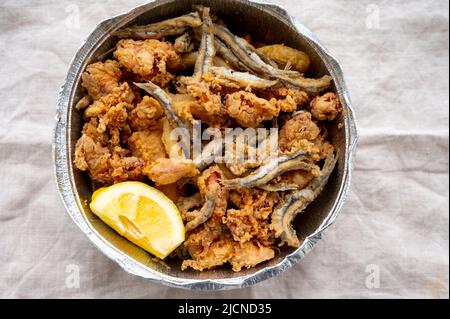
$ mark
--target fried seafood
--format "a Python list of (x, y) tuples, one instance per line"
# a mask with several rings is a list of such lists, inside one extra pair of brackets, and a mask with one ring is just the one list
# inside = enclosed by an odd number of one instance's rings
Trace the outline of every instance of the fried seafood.
[(203, 172), (203, 173), (198, 179), (198, 184), (201, 196), (204, 198), (204, 203), (200, 210), (190, 212), (186, 212), (186, 232), (194, 229), (208, 220), (215, 211), (215, 216), (222, 216), (226, 210), (227, 204), (226, 200), (228, 196), (228, 191), (221, 186), (220, 182), (223, 178), (223, 174), (217, 166), (212, 166)]
[(122, 39), (117, 44), (114, 52), (114, 56), (122, 66), (143, 79), (151, 81), (156, 84), (164, 87), (174, 76), (168, 71), (176, 68), (180, 62), (180, 57), (173, 47), (172, 43), (155, 40), (138, 40)]
[(231, 192), (229, 201), (235, 205), (238, 209), (228, 209), (223, 221), (230, 231), (234, 240), (240, 243), (244, 243), (254, 239), (265, 246), (271, 246), (274, 242), (274, 235), (270, 225), (270, 216), (278, 200), (276, 193), (268, 192), (254, 188), (241, 188)]
[[(180, 64), (178, 67), (179, 70), (182, 71), (193, 69), (197, 60), (199, 55), (199, 51), (196, 51), (187, 53), (181, 55), (181, 59)], [(213, 66), (222, 67), (226, 67), (228, 68), (229, 66), (226, 61), (221, 58), (221, 57), (217, 55), (213, 57)]]
[(186, 53), (191, 52), (194, 50), (195, 46), (193, 40), (192, 35), (190, 32), (186, 32), (174, 40), (174, 48), (177, 53)]
[(320, 121), (326, 121), (324, 120), (330, 121), (334, 120), (338, 114), (342, 111), (342, 107), (340, 103), (339, 99), (335, 93), (331, 92), (318, 96), (313, 99), (310, 104), (310, 109), (312, 116), (316, 119)]
[(202, 80), (203, 75), (207, 73), (212, 65), (214, 56), (216, 52), (214, 44), (214, 36), (212, 32), (212, 23), (211, 18), (209, 14), (209, 8), (202, 8), (202, 28), (201, 26), (202, 34), (198, 56), (194, 68), (194, 73), (192, 77), (193, 81), (198, 82)]
[(166, 153), (164, 145), (161, 138), (162, 136), (162, 130), (159, 128), (157, 128), (152, 130), (136, 131), (132, 134), (128, 140), (128, 144), (131, 151), (132, 155), (142, 159), (147, 165), (151, 165), (155, 160), (166, 157)]
[(183, 33), (187, 28), (200, 26), (202, 22), (197, 12), (194, 12), (178, 17), (160, 22), (155, 23), (147, 25), (130, 27), (125, 28), (118, 31), (114, 32), (114, 35), (120, 38), (147, 39), (160, 39), (172, 35), (178, 35)]
[(234, 244), (234, 254), (230, 261), (231, 266), (233, 271), (237, 272), (244, 268), (250, 268), (255, 266), (263, 262), (271, 259), (275, 257), (275, 252), (272, 248), (261, 245), (256, 243), (250, 242), (246, 242), (244, 245)]
[(263, 185), (258, 186), (259, 188), (267, 191), (274, 192), (302, 189), (307, 186), (310, 181), (317, 175), (318, 171), (318, 167), (314, 166), (312, 170), (295, 170), (287, 172), (275, 178), (268, 183)]
[(279, 107), (262, 98), (260, 98), (252, 92), (239, 91), (234, 93), (226, 95), (226, 99), (225, 104), (228, 115), (236, 120), (242, 127), (258, 127), (263, 121), (270, 120), (278, 115), (280, 111)]
[(280, 130), (279, 137), (279, 146), (282, 151), (291, 151), (308, 147), (312, 147), (313, 141), (319, 137), (320, 130), (316, 123), (312, 119), (310, 112), (299, 112), (284, 124)]
[(285, 243), (290, 246), (295, 247), (299, 246), (300, 242), (292, 226), (292, 223), (296, 215), (304, 210), (320, 193), (328, 181), (337, 161), (337, 156), (330, 154), (325, 161), (324, 166), (320, 173), (320, 175), (310, 182), (306, 188), (288, 195), (284, 202), (283, 202), (276, 207), (272, 214), (272, 222), (271, 227), (275, 232), (275, 236), (281, 239), (281, 244)]
[[(102, 96), (95, 100), (85, 109), (84, 114), (85, 118), (98, 117), (106, 113), (112, 106), (116, 105), (121, 102), (124, 102), (128, 104), (132, 104), (135, 99), (135, 95), (129, 84), (125, 82), (113, 88), (109, 93)], [(90, 100), (93, 99), (89, 96)]]
[(91, 97), (95, 100), (107, 95), (112, 92), (115, 88), (119, 86), (119, 81), (122, 74), (118, 61), (108, 60), (107, 61), (94, 63), (87, 66), (86, 71), (82, 75), (82, 85), (87, 91), (90, 97)]
[(249, 44), (245, 40), (234, 35), (224, 26), (214, 24), (213, 29), (214, 33), (219, 38), (228, 46), (233, 53), (241, 62), (236, 64), (243, 64), (246, 68), (250, 69), (256, 73), (271, 78), (276, 78), (295, 88), (300, 89), (312, 94), (317, 94), (329, 88), (332, 79), (330, 76), (326, 75), (319, 79), (304, 78), (300, 73), (287, 71), (276, 68), (265, 62), (254, 48), (248, 45)]
[(280, 68), (284, 68), (288, 65), (292, 66), (296, 70), (302, 73), (306, 72), (309, 68), (310, 62), (309, 56), (305, 53), (289, 47), (283, 45), (275, 44), (261, 47), (257, 49), (258, 52), (269, 58), (279, 64)]
[(162, 116), (164, 112), (161, 106), (158, 101), (153, 98), (148, 96), (144, 96), (141, 102), (137, 104), (135, 108), (132, 109), (129, 116), (130, 118), (130, 125), (133, 129), (138, 130), (144, 130), (153, 127), (157, 125), (158, 121)]
[(308, 161), (311, 156), (309, 152), (301, 151), (293, 154), (277, 156), (277, 157), (268, 161), (257, 169), (247, 176), (223, 181), (223, 185), (229, 189), (233, 189), (247, 187), (256, 187), (267, 183), (276, 177), (286, 172), (299, 169), (309, 170), (313, 169), (313, 165)]
[(272, 88), (268, 90), (262, 92), (260, 95), (271, 102), (279, 107), (281, 112), (285, 112), (290, 113), (294, 112), (308, 101), (309, 95), (305, 92), (300, 90), (287, 87), (280, 87), (276, 88)]
[(297, 247), (301, 244), (292, 226), (293, 219), (316, 198), (325, 186), (336, 164), (337, 156), (328, 133), (329, 127), (342, 111), (339, 97), (330, 91), (332, 78), (327, 75), (317, 79), (304, 77), (311, 61), (305, 53), (281, 44), (254, 43), (251, 36), (239, 37), (234, 34), (205, 6), (194, 6), (195, 12), (144, 26), (130, 26), (115, 32), (118, 42), (110, 52), (114, 58), (89, 65), (81, 77), (86, 93), (75, 106), (85, 121), (80, 137), (75, 145), (74, 164), (80, 170), (86, 172), (97, 185), (106, 185), (133, 180), (146, 182), (156, 187), (176, 203), (185, 226), (185, 240), (171, 257), (182, 259), (181, 269), (190, 268), (201, 271), (228, 264), (234, 272), (250, 268), (275, 257), (279, 245)]
[(165, 158), (160, 158), (155, 160), (151, 165), (145, 168), (144, 173), (153, 181), (158, 185), (165, 185), (174, 183), (183, 178), (193, 177), (199, 174), (199, 171), (196, 169), (194, 161), (189, 160), (171, 159)]
[(107, 185), (130, 180), (141, 180), (144, 164), (142, 160), (136, 157), (130, 156), (124, 156), (120, 149), (112, 153), (108, 148), (95, 141), (89, 136), (87, 134), (83, 134), (81, 138), (77, 141), (74, 161), (77, 168), (83, 171), (87, 171), (92, 179), (96, 182)]
[(275, 86), (279, 84), (279, 80), (270, 80), (264, 79), (246, 72), (239, 72), (231, 70), (225, 67), (212, 67), (210, 68), (212, 79), (210, 80), (217, 84), (228, 87), (242, 88), (247, 89), (267, 89)]
[(241, 61), (222, 41), (216, 38), (214, 43), (218, 54), (234, 68), (234, 69), (244, 71), (251, 73), (252, 73), (252, 69), (242, 62)]
[(92, 98), (88, 95), (86, 95), (80, 99), (77, 103), (75, 107), (78, 110), (82, 110), (86, 108), (92, 103)]

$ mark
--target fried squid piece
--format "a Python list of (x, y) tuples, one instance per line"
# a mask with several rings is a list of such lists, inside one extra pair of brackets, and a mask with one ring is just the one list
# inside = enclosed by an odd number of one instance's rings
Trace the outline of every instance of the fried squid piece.
[(193, 82), (185, 87), (186, 94), (177, 94), (171, 95), (172, 105), (176, 112), (184, 121), (189, 122), (196, 120), (200, 120), (210, 126), (216, 127), (224, 125), (227, 121), (227, 113), (221, 101), (221, 96), (211, 91), (207, 83), (203, 82)]
[(141, 102), (137, 104), (135, 108), (130, 112), (129, 116), (130, 122), (130, 126), (135, 130), (145, 130), (156, 126), (159, 119), (163, 116), (164, 112), (161, 106), (158, 101), (153, 98), (148, 96), (144, 96)]
[(207, 83), (201, 82), (196, 83), (186, 86), (187, 93), (193, 97), (204, 109), (209, 115), (214, 116), (224, 116), (226, 113), (222, 105), (220, 95), (212, 92), (211, 91)]
[(105, 114), (99, 117), (99, 121), (98, 132), (105, 132), (108, 126), (113, 129), (115, 128), (121, 130), (129, 130), (127, 122), (128, 115), (127, 111), (133, 107), (133, 106), (127, 103), (122, 102), (110, 107)]
[(86, 135), (90, 137), (94, 142), (98, 143), (102, 146), (106, 146), (108, 145), (109, 137), (107, 133), (105, 132), (99, 132), (98, 128), (98, 124), (99, 122), (98, 118), (90, 118), (89, 121), (84, 124), (82, 132), (82, 135)]
[(235, 244), (232, 240), (226, 239), (221, 239), (214, 242), (209, 245), (194, 245), (188, 242), (188, 250), (193, 259), (184, 260), (182, 263), (181, 269), (184, 270), (190, 267), (198, 271), (201, 271), (213, 268), (225, 264), (233, 258), (235, 249)]
[(113, 89), (119, 86), (119, 81), (122, 74), (118, 62), (111, 60), (106, 60), (108, 61), (94, 63), (87, 66), (86, 71), (82, 75), (82, 86), (87, 89), (89, 95), (95, 100), (100, 98), (111, 93)]
[(146, 166), (150, 166), (155, 160), (166, 157), (166, 154), (164, 146), (161, 140), (162, 132), (160, 129), (153, 129), (155, 130), (135, 131), (128, 140), (128, 144), (133, 156), (135, 156), (141, 159), (145, 162)]
[(280, 108), (280, 112), (295, 112), (299, 106), (303, 105), (308, 101), (309, 97), (307, 93), (301, 90), (296, 89), (287, 87), (281, 87), (279, 88), (273, 88), (269, 90), (261, 92), (261, 97), (262, 97), (268, 100), (273, 104)]
[(228, 190), (222, 187), (220, 183), (224, 177), (219, 167), (215, 165), (204, 171), (197, 181), (201, 197), (203, 198), (204, 202), (200, 210), (188, 211), (185, 215), (187, 222), (186, 227), (186, 231), (190, 231), (207, 221), (212, 225), (219, 224), (225, 214), (227, 208)]
[(184, 270), (190, 267), (198, 271), (208, 270), (225, 264), (230, 263), (233, 271), (237, 272), (244, 268), (250, 268), (255, 266), (260, 263), (274, 258), (275, 254), (273, 249), (259, 245), (258, 243), (248, 242), (242, 245), (229, 238), (222, 238), (213, 242), (209, 245), (193, 245), (190, 242), (188, 250), (192, 257), (192, 259), (184, 260), (180, 269)]
[(226, 215), (223, 219), (224, 224), (228, 226), (234, 240), (242, 244), (254, 239), (256, 239), (265, 246), (273, 245), (274, 235), (270, 228), (270, 222), (269, 218), (275, 205), (278, 201), (278, 196), (274, 193), (252, 188), (243, 188), (230, 193), (230, 201), (239, 209), (228, 209)]
[(280, 113), (280, 107), (271, 103), (265, 99), (257, 97), (254, 93), (242, 91), (239, 91), (234, 93), (226, 95), (226, 99), (225, 104), (228, 115), (236, 120), (241, 125), (245, 127), (258, 127), (263, 121), (272, 119)]
[(313, 141), (318, 138), (320, 133), (320, 129), (312, 119), (310, 112), (301, 112), (296, 114), (283, 125), (280, 131), (279, 136), (279, 146), (282, 151), (294, 151), (302, 149), (309, 151), (314, 151), (310, 149), (314, 146)]
[(165, 185), (174, 183), (183, 178), (189, 177), (193, 177), (199, 174), (199, 172), (196, 168), (194, 162), (190, 160), (175, 159), (163, 158), (159, 158), (150, 166), (145, 168), (144, 173), (153, 181), (158, 185)]
[(142, 171), (144, 166), (142, 160), (131, 156), (124, 156), (127, 154), (120, 149), (110, 152), (108, 148), (103, 146), (98, 142), (94, 141), (89, 135), (83, 134), (81, 138), (76, 142), (75, 157), (74, 163), (76, 167), (82, 171), (87, 171), (93, 180), (102, 184), (107, 185), (129, 180), (140, 180), (142, 177)]
[(139, 76), (144, 80), (148, 80), (160, 86), (165, 87), (169, 81), (173, 78), (173, 75), (169, 73), (169, 70), (175, 69), (180, 62), (180, 57), (175, 51), (171, 43), (152, 39), (146, 40), (137, 40), (123, 39), (118, 42), (114, 57), (118, 60), (120, 64), (133, 73)]
[[(114, 87), (109, 93), (103, 96), (96, 100), (85, 109), (84, 114), (85, 118), (99, 117), (104, 114), (113, 106), (119, 103), (124, 102), (130, 104), (132, 104), (135, 99), (135, 95), (133, 91), (130, 87), (128, 83), (124, 82), (118, 86)], [(133, 106), (130, 106), (131, 109)]]
[(280, 68), (284, 68), (288, 65), (292, 66), (293, 68), (302, 73), (306, 72), (308, 69), (310, 64), (310, 60), (309, 56), (305, 53), (301, 51), (295, 49), (281, 44), (276, 44), (274, 45), (269, 45), (258, 48), (257, 51), (262, 54), (279, 64)]
[(335, 119), (338, 114), (342, 111), (342, 107), (338, 97), (334, 92), (330, 92), (320, 96), (318, 96), (311, 101), (310, 105), (310, 109), (312, 116), (316, 119), (320, 121), (331, 121)]
[(235, 243), (234, 248), (234, 254), (230, 261), (233, 271), (238, 272), (243, 268), (251, 268), (262, 262), (272, 259), (275, 255), (275, 251), (271, 248), (262, 246), (257, 243), (247, 242), (242, 245)]

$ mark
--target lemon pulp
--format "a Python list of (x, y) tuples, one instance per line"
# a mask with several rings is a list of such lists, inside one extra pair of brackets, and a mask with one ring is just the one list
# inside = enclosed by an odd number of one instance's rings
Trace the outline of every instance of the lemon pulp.
[(185, 231), (179, 210), (173, 202), (160, 191), (152, 187), (140, 182), (123, 182), (107, 187), (101, 188), (94, 192), (90, 206), (91, 210), (102, 220), (121, 235), (140, 247), (160, 258), (164, 258), (183, 242), (185, 238)]

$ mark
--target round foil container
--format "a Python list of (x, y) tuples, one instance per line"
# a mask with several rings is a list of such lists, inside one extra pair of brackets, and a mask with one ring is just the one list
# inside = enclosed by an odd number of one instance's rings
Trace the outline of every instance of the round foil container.
[[(68, 213), (81, 230), (103, 253), (116, 262), (127, 272), (160, 283), (176, 287), (200, 290), (214, 290), (246, 287), (276, 275), (300, 261), (313, 247), (339, 214), (349, 189), (351, 180), (352, 162), (358, 137), (358, 132), (349, 94), (346, 87), (341, 67), (311, 31), (298, 22), (279, 6), (262, 2), (238, 0), (223, 1), (219, 0), (159, 0), (137, 7), (129, 12), (109, 19), (99, 24), (74, 56), (58, 98), (53, 149), (54, 165), (57, 187)], [(211, 7), (213, 13), (221, 17), (233, 32), (241, 34), (248, 33), (257, 41), (265, 43), (282, 43), (305, 51), (311, 57), (311, 69), (307, 75), (317, 77), (328, 74), (334, 78), (333, 89), (339, 96), (344, 109), (343, 115), (331, 125), (330, 134), (333, 144), (340, 154), (338, 163), (326, 187), (318, 198), (302, 213), (297, 216), (294, 225), (301, 243), (299, 248), (282, 247), (274, 259), (237, 273), (225, 267), (214, 270), (199, 272), (192, 270), (180, 271), (180, 261), (172, 260), (160, 261), (119, 235), (105, 224), (91, 212), (88, 205), (92, 194), (92, 185), (86, 173), (78, 171), (73, 164), (75, 143), (80, 136), (83, 123), (82, 112), (77, 111), (74, 106), (82, 96), (81, 75), (87, 65), (107, 56), (117, 39), (111, 36), (112, 32), (128, 25), (141, 25), (159, 21), (192, 11), (192, 4), (201, 4)]]

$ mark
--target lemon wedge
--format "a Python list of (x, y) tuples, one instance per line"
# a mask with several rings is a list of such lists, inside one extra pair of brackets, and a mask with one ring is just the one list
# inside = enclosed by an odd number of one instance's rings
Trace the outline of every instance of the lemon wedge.
[(95, 214), (107, 224), (121, 235), (140, 247), (146, 250), (156, 256), (163, 259), (184, 241), (185, 237), (185, 231), (179, 210), (173, 202), (160, 191), (152, 187), (140, 182), (124, 182), (101, 188), (94, 192), (90, 206), (91, 210)]

